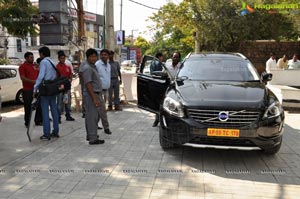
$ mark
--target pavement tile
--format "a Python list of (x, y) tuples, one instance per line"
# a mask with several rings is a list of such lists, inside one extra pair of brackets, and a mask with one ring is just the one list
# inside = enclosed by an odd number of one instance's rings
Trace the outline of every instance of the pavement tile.
[(231, 199), (233, 198), (232, 194), (218, 193), (214, 193), (206, 192), (204, 196), (205, 199)]
[(122, 198), (148, 198), (150, 195), (152, 188), (144, 187), (128, 186), (124, 192), (123, 193)]
[(23, 189), (35, 190), (44, 191), (56, 181), (55, 179), (43, 178), (36, 178), (34, 179), (24, 186)]
[(14, 193), (8, 197), (10, 198), (8, 199), (37, 199), (41, 198), (41, 196), (42, 192), (37, 190), (21, 189), (20, 189)]
[(164, 198), (168, 197), (173, 198), (177, 198), (178, 194), (178, 190), (176, 189), (171, 189), (157, 188), (153, 188), (150, 194), (150, 198)]
[(155, 177), (139, 176), (133, 176), (130, 181), (129, 186), (145, 187), (153, 187), (155, 181)]
[(51, 186), (47, 188), (47, 191), (52, 192), (62, 193), (66, 193), (66, 194), (71, 192), (78, 183), (79, 182), (70, 181), (56, 180)]
[(91, 197), (95, 195), (98, 190), (100, 189), (103, 184), (98, 182), (92, 181), (86, 181), (82, 180), (77, 184), (76, 185), (72, 190), (70, 194), (79, 195), (91, 196)]
[(59, 193), (51, 192), (43, 191), (38, 197), (42, 199), (65, 199), (67, 195), (64, 193)]
[(100, 188), (95, 195), (95, 197), (103, 197), (120, 198), (122, 196), (125, 191), (127, 187), (128, 186), (118, 185), (108, 185), (104, 184), (104, 185), (100, 187)]
[(94, 199), (95, 197), (94, 196), (86, 195), (72, 194), (66, 194), (65, 199)]

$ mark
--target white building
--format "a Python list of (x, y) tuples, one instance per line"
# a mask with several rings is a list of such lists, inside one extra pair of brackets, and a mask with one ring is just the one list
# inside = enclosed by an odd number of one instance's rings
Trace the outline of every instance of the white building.
[[(0, 25), (0, 58), (4, 58), (6, 53), (6, 57), (16, 57), (22, 59), (24, 58), (24, 54), (28, 49), (28, 47), (35, 46), (39, 45), (38, 39), (35, 37), (31, 37), (29, 36), (24, 39), (16, 37), (9, 35), (5, 29)], [(7, 48), (5, 52), (5, 47), (7, 43)]]

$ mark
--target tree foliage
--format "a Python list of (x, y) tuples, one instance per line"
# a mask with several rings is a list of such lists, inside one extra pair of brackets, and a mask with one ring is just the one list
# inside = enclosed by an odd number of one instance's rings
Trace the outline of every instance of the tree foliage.
[(150, 46), (147, 40), (144, 38), (140, 36), (138, 36), (134, 43), (134, 47), (135, 46), (141, 49), (141, 53), (144, 54), (145, 52)]
[(28, 34), (35, 35), (36, 35), (36, 28), (33, 22), (32, 21), (32, 15), (36, 14), (38, 13), (38, 9), (36, 7), (32, 6), (31, 2), (28, 0), (0, 0), (0, 22), (2, 26), (6, 28), (8, 33), (15, 36), (23, 38), (27, 36)]
[[(296, 40), (299, 33), (299, 26), (297, 29), (297, 20), (299, 20), (299, 14), (285, 13), (271, 13), (266, 9), (257, 9), (252, 13), (241, 16), (241, 12), (244, 8), (242, 2), (238, 0), (184, 0), (179, 4), (169, 3), (161, 8), (158, 12), (153, 15), (150, 19), (155, 22), (155, 26), (150, 27), (152, 31), (156, 31), (151, 47), (148, 51), (153, 54), (158, 51), (165, 51), (167, 55), (172, 51), (177, 50), (185, 54), (193, 50), (195, 38), (200, 44), (200, 50), (213, 51), (233, 51), (237, 49), (241, 41), (248, 40)], [(264, 4), (271, 3), (299, 3), (295, 1), (265, 0), (246, 1), (249, 6), (254, 5), (254, 3)], [(197, 32), (196, 37), (194, 32)]]

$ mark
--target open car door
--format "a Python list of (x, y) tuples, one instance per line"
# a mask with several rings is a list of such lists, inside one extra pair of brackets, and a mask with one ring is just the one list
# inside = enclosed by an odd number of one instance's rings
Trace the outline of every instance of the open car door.
[[(156, 59), (156, 58), (152, 56), (147, 56), (146, 54), (143, 58), (137, 77), (137, 86), (138, 106), (139, 108), (155, 113), (159, 113), (159, 108), (162, 100), (164, 96), (166, 90), (170, 84), (170, 80), (167, 73), (162, 71), (153, 71), (151, 75), (150, 70), (151, 63)], [(165, 69), (165, 66), (162, 67)]]

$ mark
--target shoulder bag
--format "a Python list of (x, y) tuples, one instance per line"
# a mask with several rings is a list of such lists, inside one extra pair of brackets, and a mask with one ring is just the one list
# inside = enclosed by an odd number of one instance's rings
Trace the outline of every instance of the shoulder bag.
[(58, 74), (58, 76), (53, 80), (43, 80), (39, 86), (38, 88), (40, 96), (51, 96), (56, 95), (60, 93), (71, 89), (71, 84), (68, 78), (64, 76), (62, 76), (52, 62), (48, 60), (52, 66), (56, 71)]

